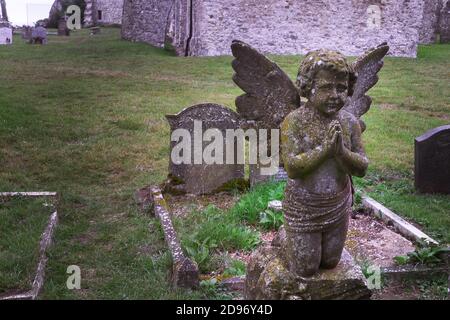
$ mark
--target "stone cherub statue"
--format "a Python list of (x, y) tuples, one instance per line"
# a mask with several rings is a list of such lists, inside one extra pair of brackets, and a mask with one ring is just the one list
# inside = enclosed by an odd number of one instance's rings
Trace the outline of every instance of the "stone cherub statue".
[[(371, 50), (353, 63), (349, 64), (344, 56), (338, 52), (323, 50), (314, 51), (306, 55), (300, 66), (296, 86), (282, 70), (274, 63), (243, 42), (233, 41), (232, 50), (235, 59), (232, 65), (236, 72), (232, 80), (247, 93), (236, 99), (237, 112), (245, 119), (253, 121), (255, 127), (268, 129), (281, 127), (281, 158), (288, 175), (283, 206), (286, 235), (284, 261), (290, 272), (303, 277), (313, 276), (321, 268), (332, 269), (339, 263), (344, 246), (353, 199), (352, 175), (364, 176), (368, 163), (361, 140), (361, 134), (366, 128), (360, 117), (370, 109), (371, 99), (365, 93), (379, 81), (377, 75), (383, 64), (382, 60), (390, 48), (385, 43)], [(302, 103), (300, 97), (307, 99), (307, 103)]]

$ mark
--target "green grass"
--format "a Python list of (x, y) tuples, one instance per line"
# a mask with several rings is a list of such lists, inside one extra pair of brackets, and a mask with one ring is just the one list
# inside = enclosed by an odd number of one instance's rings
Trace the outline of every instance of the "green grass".
[(53, 208), (51, 203), (47, 203), (48, 200), (42, 199), (30, 199), (21, 198), (8, 201), (0, 202), (0, 294), (22, 293), (31, 289), (36, 272), (39, 259), (39, 244), (41, 239), (41, 235), (44, 231), (48, 223)]
[[(87, 31), (75, 32), (69, 37), (50, 37), (47, 46), (29, 46), (16, 36), (13, 45), (0, 47), (0, 189), (6, 191), (54, 190), (61, 193), (60, 224), (56, 231), (56, 245), (51, 249), (42, 298), (59, 299), (70, 298), (159, 299), (198, 298), (218, 298), (211, 290), (195, 292), (170, 289), (167, 274), (171, 262), (159, 226), (153, 219), (138, 212), (133, 200), (133, 191), (145, 185), (161, 182), (167, 174), (169, 146), (169, 128), (164, 116), (200, 102), (214, 102), (234, 108), (234, 98), (242, 93), (232, 82), (231, 57), (176, 57), (165, 51), (144, 44), (121, 41), (119, 29), (103, 29), (101, 35), (89, 37)], [(429, 129), (449, 122), (450, 80), (450, 46), (446, 45), (420, 46), (418, 59), (387, 58), (379, 83), (371, 92), (375, 104), (365, 118), (368, 128), (364, 138), (371, 163), (371, 172), (388, 177), (404, 176), (410, 182), (413, 165), (413, 138)], [(81, 267), (81, 290), (66, 289), (67, 267), (74, 264)], [(294, 79), (300, 56), (278, 57), (272, 57)], [(250, 224), (255, 223), (259, 207), (252, 208), (250, 202), (235, 213)]]
[(242, 223), (242, 221), (235, 216), (211, 205), (204, 210), (191, 212), (187, 218), (176, 220), (176, 229), (180, 231), (180, 235), (183, 247), (186, 254), (195, 260), (199, 266), (200, 271), (204, 273), (213, 271), (221, 265), (220, 256), (220, 252), (226, 252), (234, 250), (240, 250), (249, 251), (255, 248), (260, 242), (260, 237), (257, 231)]
[(387, 178), (371, 173), (365, 179), (355, 178), (354, 181), (358, 189), (364, 190), (370, 196), (395, 212), (400, 214), (409, 220), (414, 222), (420, 225), (423, 231), (443, 244), (450, 243), (450, 197), (443, 195), (422, 195), (415, 192), (413, 180), (405, 177)]

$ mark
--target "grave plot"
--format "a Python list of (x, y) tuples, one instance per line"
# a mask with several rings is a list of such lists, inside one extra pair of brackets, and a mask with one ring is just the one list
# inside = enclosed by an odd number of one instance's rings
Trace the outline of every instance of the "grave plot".
[(54, 197), (42, 196), (34, 197), (38, 194), (27, 195), (21, 194), (5, 193), (0, 195), (0, 300), (7, 299), (35, 299), (39, 293), (44, 281), (45, 266), (47, 261), (46, 251), (50, 244), (57, 221), (56, 201)]
[[(176, 196), (165, 194), (166, 205), (184, 255), (197, 265), (200, 290), (215, 290), (218, 297), (239, 298), (243, 296), (246, 268), (252, 254), (259, 246), (272, 244), (283, 221), (279, 206), (281, 202), (277, 204), (271, 203), (271, 199), (282, 199), (284, 183), (259, 185), (247, 193), (242, 194), (222, 192), (218, 194), (193, 196), (193, 195)], [(400, 299), (433, 299), (445, 297), (442, 291), (444, 280), (442, 270), (438, 272), (434, 278), (426, 277), (422, 279), (411, 272), (400, 276), (400, 281), (390, 281), (397, 276), (393, 270), (400, 270), (394, 259), (399, 256), (406, 256), (415, 250), (415, 243), (400, 233), (396, 226), (387, 223), (371, 214), (368, 210), (360, 210), (352, 215), (346, 244), (346, 249), (360, 266), (367, 277), (368, 266), (379, 266), (383, 275), (383, 287), (373, 291), (373, 299), (389, 299), (396, 296)], [(402, 289), (405, 293), (399, 294)]]

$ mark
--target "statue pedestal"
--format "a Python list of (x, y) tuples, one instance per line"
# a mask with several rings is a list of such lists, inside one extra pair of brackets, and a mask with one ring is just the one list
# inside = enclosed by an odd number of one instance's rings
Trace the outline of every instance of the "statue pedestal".
[(256, 300), (336, 300), (348, 299), (350, 300), (363, 299), (369, 299), (371, 295), (371, 291), (367, 288), (366, 280), (360, 269), (348, 252), (344, 249), (340, 262), (336, 268), (329, 270), (321, 270), (315, 275), (309, 278), (298, 277), (290, 272), (285, 266), (280, 253), (284, 250), (280, 247), (268, 246), (260, 249), (253, 254), (247, 268), (247, 272), (245, 288), (245, 299)]

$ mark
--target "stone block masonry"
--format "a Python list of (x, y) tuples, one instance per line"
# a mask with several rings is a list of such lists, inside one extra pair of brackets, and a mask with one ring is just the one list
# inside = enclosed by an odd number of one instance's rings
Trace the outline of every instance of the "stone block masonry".
[[(347, 55), (360, 55), (370, 48), (385, 41), (391, 46), (390, 54), (396, 56), (415, 57), (424, 15), (425, 6), (430, 0), (321, 0), (315, 1), (297, 0), (158, 0), (125, 0), (122, 33), (125, 39), (150, 43), (155, 46), (162, 47), (169, 42), (178, 55), (205, 56), (230, 55), (230, 41), (237, 39), (247, 42), (263, 53), (278, 54), (304, 54), (309, 51), (320, 48), (338, 50)], [(429, 31), (436, 23), (430, 23)]]
[(95, 0), (96, 4), (96, 12), (93, 12), (93, 14), (96, 14), (96, 21), (100, 24), (108, 24), (106, 25), (115, 24), (121, 24), (122, 22), (123, 8), (124, 0)]
[(168, 24), (170, 11), (173, 5), (174, 0), (124, 0), (124, 7), (122, 21), (122, 37), (127, 40), (142, 42), (146, 42), (158, 47), (163, 47), (166, 33), (166, 28)]

